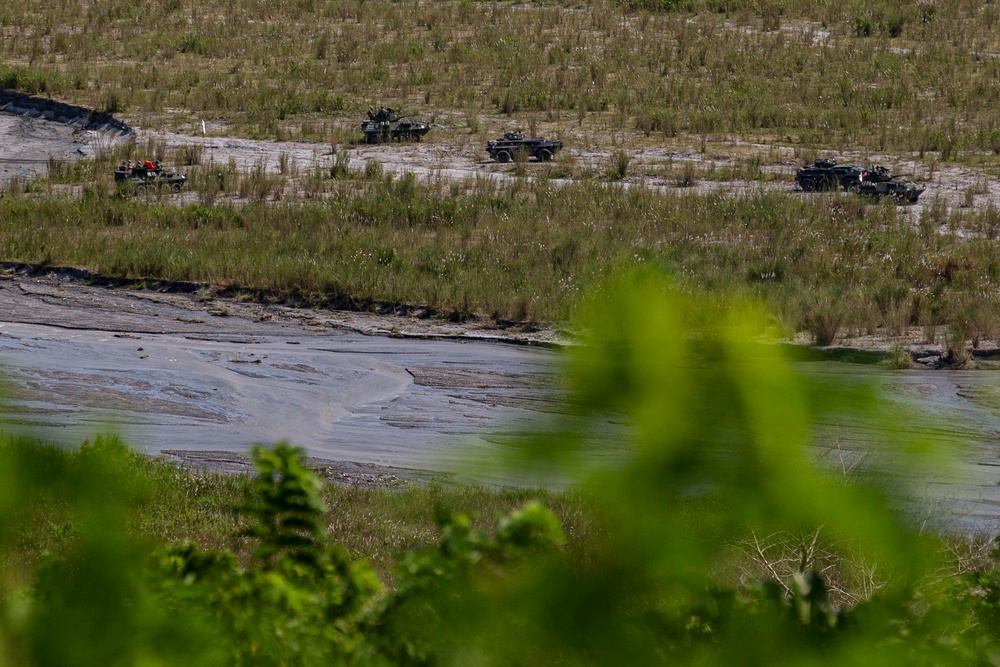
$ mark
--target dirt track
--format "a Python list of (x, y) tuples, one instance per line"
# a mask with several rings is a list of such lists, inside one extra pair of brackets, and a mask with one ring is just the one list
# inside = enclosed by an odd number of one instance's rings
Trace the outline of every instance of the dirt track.
[[(203, 147), (202, 160), (249, 170), (260, 167), (272, 173), (279, 173), (279, 156), (286, 156), (288, 169), (305, 174), (315, 168), (327, 169), (333, 164), (333, 146), (319, 143), (262, 141), (233, 137), (201, 136), (163, 131), (149, 132), (138, 129), (134, 138), (113, 137), (59, 123), (0, 113), (0, 185), (16, 177), (23, 178), (45, 173), (49, 158), (73, 161), (115, 141), (134, 140), (140, 147), (150, 142), (165, 147), (169, 153), (194, 144)], [(626, 187), (642, 186), (677, 192), (706, 192), (720, 190), (735, 193), (768, 190), (796, 193), (793, 176), (801, 161), (792, 149), (720, 139), (702, 152), (699, 147), (639, 148), (629, 152), (632, 158), (628, 176), (620, 183)], [(527, 164), (523, 176), (516, 176), (516, 166), (492, 163), (477, 140), (455, 146), (437, 140), (433, 131), (424, 143), (346, 146), (351, 168), (363, 168), (369, 161), (377, 161), (384, 170), (398, 174), (412, 173), (419, 178), (458, 181), (486, 178), (504, 183), (535, 174), (541, 165)], [(916, 205), (903, 208), (915, 221), (923, 210), (941, 200), (949, 208), (966, 207), (972, 189), (972, 206), (1000, 205), (1000, 179), (964, 166), (932, 164), (909, 155), (847, 153), (835, 156), (842, 162), (887, 165), (894, 173), (925, 183), (927, 190)], [(761, 171), (774, 180), (698, 180), (692, 187), (680, 188), (666, 166), (676, 171), (689, 162), (704, 170), (710, 165), (721, 171), (750, 156), (763, 157)], [(561, 159), (571, 162), (576, 173), (602, 174), (614, 151), (589, 147), (592, 137), (570, 137)], [(193, 201), (198, 196), (187, 192), (179, 201)], [(819, 195), (798, 193), (805, 198)], [(570, 182), (565, 177), (555, 182)]]
[[(721, 191), (740, 193), (768, 190), (796, 193), (793, 177), (801, 162), (792, 149), (729, 141), (713, 145), (706, 155), (691, 147), (687, 149), (665, 148), (641, 148), (630, 152), (632, 159), (628, 176), (618, 183), (626, 187), (641, 186), (681, 193)], [(349, 146), (350, 167), (363, 169), (369, 161), (377, 161), (384, 170), (400, 175), (410, 172), (422, 179), (438, 179), (450, 182), (486, 178), (503, 183), (517, 180), (516, 167), (492, 162), (478, 143), (455, 146), (436, 142), (432, 134), (429, 141), (414, 143)], [(950, 165), (931, 165), (908, 155), (845, 153), (837, 154), (838, 161), (848, 163), (888, 165), (894, 173), (926, 184), (927, 190), (916, 205), (900, 208), (915, 218), (939, 197), (950, 209), (965, 205), (966, 192), (971, 189), (987, 191), (974, 196), (974, 206), (1000, 205), (1000, 180), (965, 167)], [(334, 161), (331, 145), (317, 143), (260, 141), (236, 138), (200, 137), (168, 132), (139, 133), (139, 144), (150, 139), (172, 150), (195, 144), (203, 146), (205, 159), (223, 164), (233, 161), (243, 170), (262, 165), (271, 173), (279, 173), (279, 155), (287, 155), (290, 164), (305, 172), (317, 167), (328, 169)], [(692, 187), (678, 187), (674, 177), (664, 172), (665, 164), (676, 170), (691, 162), (701, 169), (713, 165), (718, 171), (735, 165), (739, 159), (752, 155), (778, 155), (777, 162), (762, 165), (762, 171), (775, 180), (698, 180)], [(569, 145), (560, 155), (582, 173), (602, 174), (614, 151), (610, 149), (580, 148)], [(530, 161), (523, 172), (528, 179), (542, 166)], [(569, 178), (557, 178), (555, 182), (570, 182)], [(819, 196), (815, 194), (797, 193), (804, 197)]]

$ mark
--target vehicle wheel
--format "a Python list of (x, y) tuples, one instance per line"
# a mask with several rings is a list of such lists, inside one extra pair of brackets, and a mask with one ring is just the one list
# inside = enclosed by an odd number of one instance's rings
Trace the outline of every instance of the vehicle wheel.
[(172, 189), (174, 193), (177, 193), (181, 192), (182, 187), (182, 183), (178, 182), (177, 182), (172, 185)]
[(812, 178), (803, 178), (798, 182), (803, 192), (812, 192), (815, 188), (815, 184)]
[(421, 136), (419, 132), (414, 132), (412, 133), (411, 134), (411, 141), (417, 143), (421, 142)]
[(134, 191), (136, 196), (141, 196), (145, 194), (147, 190), (146, 186), (142, 184), (140, 184), (136, 186)]
[(378, 138), (376, 134), (366, 134), (366, 140), (368, 144), (374, 144), (378, 143)]
[(537, 158), (541, 161), (545, 162), (550, 161), (553, 157), (552, 152), (548, 149), (542, 149), (537, 152)]
[(496, 158), (498, 162), (503, 163), (508, 163), (511, 159), (511, 154), (505, 150), (501, 150), (496, 154)]
[(860, 183), (856, 180), (851, 179), (844, 182), (844, 189), (849, 192), (858, 193), (859, 191)]
[(838, 184), (836, 178), (831, 176), (826, 176), (817, 184), (817, 189), (821, 191), (831, 191), (836, 190)]

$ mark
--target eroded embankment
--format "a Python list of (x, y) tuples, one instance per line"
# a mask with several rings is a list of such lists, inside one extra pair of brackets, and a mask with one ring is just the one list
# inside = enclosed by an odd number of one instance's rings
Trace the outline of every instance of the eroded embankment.
[(124, 121), (114, 118), (111, 114), (97, 111), (89, 108), (48, 99), (30, 96), (18, 91), (8, 90), (0, 90), (0, 108), (11, 114), (61, 123), (73, 126), (80, 129), (98, 132), (109, 132), (121, 135), (129, 135), (134, 132)]

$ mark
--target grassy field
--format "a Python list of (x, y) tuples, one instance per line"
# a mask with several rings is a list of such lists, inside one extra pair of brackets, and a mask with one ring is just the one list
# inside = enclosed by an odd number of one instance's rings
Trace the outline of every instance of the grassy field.
[[(584, 499), (577, 494), (518, 489), (498, 489), (445, 485), (407, 484), (391, 488), (343, 486), (330, 483), (324, 485), (323, 497), (328, 508), (322, 521), (332, 543), (342, 544), (353, 558), (371, 563), (382, 578), (390, 580), (400, 552), (437, 543), (439, 533), (434, 516), (442, 510), (467, 514), (478, 528), (494, 531), (498, 517), (506, 516), (530, 500), (539, 500), (559, 516), (572, 553), (577, 554), (595, 537), (594, 519)], [(250, 478), (193, 471), (130, 452), (118, 455), (113, 472), (116, 490), (111, 495), (115, 501), (132, 502), (124, 524), (130, 534), (152, 543), (195, 541), (204, 549), (231, 550), (244, 564), (250, 560), (251, 542), (239, 533), (246, 527), (246, 518), (238, 512), (250, 492)], [(27, 511), (29, 517), (13, 540), (6, 534), (0, 550), (3, 571), (30, 569), (46, 554), (63, 552), (78, 540), (81, 520), (57, 497), (61, 490), (55, 489)], [(80, 475), (86, 474), (85, 454), (74, 452), (59, 456), (80, 468)], [(137, 483), (145, 489), (141, 495), (131, 499), (126, 489)]]
[(147, 124), (194, 116), (223, 122), (237, 132), (253, 136), (328, 138), (344, 120), (379, 102), (426, 116), (449, 113), (449, 123), (474, 134), (482, 127), (478, 114), (494, 112), (569, 130), (575, 126), (640, 132), (661, 141), (679, 135), (726, 134), (827, 147), (854, 146), (875, 150), (936, 151), (947, 161), (966, 151), (1000, 151), (1000, 125), (991, 110), (1000, 102), (999, 11), (989, 0), (928, 4), (888, 0), (832, 2), (635, 0), (619, 3), (604, 0), (528, 3), (301, 1), (292, 2), (236, 0), (224, 3), (172, 0), (88, 3), (29, 0), (0, 10), (0, 86), (52, 96), (141, 119)]
[(38, 197), (34, 192), (11, 194), (0, 201), (0, 256), (27, 263), (87, 266), (100, 274), (135, 280), (154, 278), (212, 283), (242, 289), (259, 297), (358, 308), (375, 301), (428, 305), (445, 314), (481, 313), (499, 320), (554, 322), (569, 320), (580, 298), (615, 269), (641, 265), (658, 266), (674, 274), (680, 286), (709, 292), (756, 294), (771, 306), (781, 333), (810, 330), (821, 343), (833, 336), (884, 333), (899, 336), (916, 325), (932, 343), (941, 325), (959, 322), (957, 337), (978, 343), (995, 338), (1000, 280), (1000, 254), (994, 241), (1000, 228), (1000, 215), (993, 207), (965, 210), (927, 206), (917, 222), (892, 205), (872, 205), (859, 198), (838, 194), (805, 198), (765, 192), (742, 194), (668, 194), (595, 182), (556, 186), (542, 179), (503, 186), (481, 180), (462, 188), (383, 176), (372, 180), (333, 181), (326, 198), (294, 201), (173, 205), (166, 199), (130, 200), (92, 191), (79, 197)]
[[(956, 362), (1000, 337), (1000, 216), (989, 187), (1000, 174), (1000, 8), (991, 0), (929, 3), (900, 0), (543, 0), (537, 3), (454, 0), (25, 0), (0, 7), (0, 86), (93, 107), (142, 129), (216, 135), (329, 145), (332, 166), (305, 171), (214, 162), (193, 145), (168, 154), (154, 141), (99, 151), (95, 160), (50, 164), (45, 178), (13, 182), (0, 193), (0, 261), (79, 266), (116, 279), (197, 281), (230, 288), (250, 298), (359, 308), (382, 302), (427, 305), (443, 315), (562, 325), (577, 316), (581, 302), (617, 270), (648, 266), (661, 269), (708, 314), (713, 300), (753, 294), (768, 306), (770, 316), (729, 331), (695, 327), (669, 305), (664, 289), (618, 295), (603, 304), (609, 344), (582, 377), (601, 421), (616, 410), (637, 422), (637, 464), (597, 495), (432, 486), (373, 489), (324, 486), (323, 528), (390, 584), (397, 553), (435, 540), (435, 508), (471, 513), (483, 528), (535, 497), (558, 515), (567, 536), (567, 563), (604, 588), (570, 587), (531, 609), (546, 627), (578, 598), (597, 622), (573, 629), (600, 639), (615, 619), (637, 618), (644, 632), (663, 633), (665, 646), (684, 647), (692, 631), (744, 658), (758, 642), (749, 624), (724, 637), (703, 614), (727, 615), (715, 586), (734, 601), (773, 579), (782, 618), (803, 619), (792, 637), (813, 637), (819, 657), (833, 636), (805, 633), (833, 627), (823, 583), (800, 591), (806, 571), (823, 573), (832, 602), (849, 608), (871, 598), (889, 581), (908, 578), (908, 557), (928, 550), (870, 496), (819, 484), (799, 453), (814, 425), (781, 364), (743, 345), (767, 326), (788, 337), (806, 331), (818, 345), (868, 334), (900, 339), (919, 328), (923, 343), (943, 342)], [(102, 502), (121, 501), (128, 535), (150, 544), (195, 539), (204, 549), (232, 549), (243, 564), (252, 559), (237, 508), (247, 499), (247, 479), (189, 472), (124, 450), (96, 485), (85, 447), (67, 476)], [(428, 143), (446, 151), (467, 152), (507, 126), (561, 138), (575, 150), (551, 165), (515, 164), (499, 179), (401, 175), (377, 162), (350, 166), (363, 109), (381, 103), (436, 123)], [(46, 554), (73, 554), (89, 524), (50, 482), (45, 452), (31, 474), (6, 476), (0, 499), (19, 513), (0, 532), (0, 576), (18, 595)], [(803, 196), (791, 191), (793, 164), (840, 152), (900, 158), (927, 175), (943, 170), (974, 172), (973, 184), (961, 193), (928, 193), (921, 207), (906, 209), (838, 193)], [(996, 572), (991, 579), (955, 580), (962, 608), (943, 622), (931, 613), (935, 591), (919, 587), (884, 619), (893, 629), (872, 646), (893, 648), (909, 632), (946, 652), (996, 621)], [(111, 165), (147, 153), (185, 168), (191, 195), (126, 197), (113, 193)], [(994, 542), (981, 536), (935, 542), (933, 562), (942, 572), (980, 575), (996, 568)], [(635, 156), (652, 149), (685, 153), (685, 160), (640, 163)], [(4, 603), (0, 636), (25, 615)], [(848, 405), (824, 394), (807, 399), (832, 411)], [(731, 456), (732, 438), (746, 438), (750, 459)], [(148, 495), (118, 499), (136, 479)], [(868, 561), (862, 537), (888, 557)], [(703, 364), (692, 350), (723, 353)], [(74, 628), (74, 623), (42, 622), (40, 628)], [(625, 632), (621, 647), (634, 648), (636, 634)], [(621, 353), (620, 328), (635, 347)], [(668, 185), (646, 188), (650, 174)], [(672, 339), (656, 328), (678, 326)]]
[[(513, 167), (524, 182), (437, 181), (394, 176), (375, 164), (351, 170), (346, 149), (335, 160), (341, 169), (286, 173), (212, 163), (194, 146), (161, 156), (186, 168), (199, 203), (175, 206), (156, 198), (128, 202), (110, 198), (110, 165), (127, 154), (116, 150), (75, 166), (51, 164), (47, 180), (13, 185), (0, 205), (0, 256), (7, 261), (80, 265), (115, 277), (191, 280), (238, 286), (263, 296), (344, 305), (382, 301), (426, 304), (442, 313), (477, 313), (503, 320), (565, 322), (586, 290), (619, 267), (651, 263), (673, 272), (681, 285), (755, 292), (771, 306), (783, 333), (810, 330), (816, 342), (876, 332), (893, 337), (922, 326), (926, 342), (936, 342), (943, 324), (956, 351), (994, 338), (1000, 276), (994, 245), (1000, 214), (981, 198), (1000, 167), (1000, 126), (992, 110), (1000, 97), (1000, 11), (988, 0), (930, 4), (886, 0), (806, 3), (649, 0), (533, 3), (300, 1), (276, 2), (167, 0), (88, 3), (30, 0), (0, 10), (0, 85), (111, 111), (147, 129), (174, 128), (199, 133), (204, 118), (215, 133), (350, 146), (363, 108), (381, 103), (439, 122), (429, 140), (460, 151), (508, 123), (565, 138), (580, 149), (611, 152), (606, 165), (563, 160), (544, 169)], [(789, 178), (788, 151), (801, 160), (838, 150), (899, 155), (934, 171), (963, 164), (981, 175), (958, 206), (928, 192), (919, 216), (830, 195), (804, 200), (787, 191), (725, 195), (677, 186), (663, 191), (607, 186), (638, 168), (631, 156), (641, 149), (684, 147), (705, 153), (711, 145), (758, 147), (713, 160), (662, 163), (654, 175), (673, 186)], [(152, 143), (129, 152), (164, 152)]]

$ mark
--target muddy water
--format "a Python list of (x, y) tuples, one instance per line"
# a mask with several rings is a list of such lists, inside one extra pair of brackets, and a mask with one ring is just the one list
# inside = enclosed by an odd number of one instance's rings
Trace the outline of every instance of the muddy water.
[(1000, 372), (988, 370), (956, 371), (919, 369), (892, 372), (868, 366), (828, 362), (800, 364), (799, 368), (807, 376), (834, 391), (858, 383), (870, 388), (873, 401), (865, 407), (874, 409), (822, 417), (817, 432), (817, 457), (834, 472), (859, 478), (876, 477), (902, 486), (904, 494), (911, 499), (910, 511), (919, 524), (946, 530), (975, 530), (1000, 534)]
[(436, 470), (458, 465), (488, 433), (522, 428), (553, 406), (552, 379), (557, 356), (551, 351), (481, 341), (404, 339), (364, 335), (313, 321), (305, 324), (250, 309), (251, 317), (240, 315), (239, 306), (200, 301), (193, 295), (140, 292), (10, 279), (0, 282), (0, 362), (13, 387), (5, 408), (5, 428), (30, 432), (72, 444), (98, 432), (114, 431), (148, 452), (190, 449), (244, 451), (253, 443), (288, 439), (319, 458)]
[[(406, 334), (438, 336), (434, 327), (406, 318), (377, 318), (383, 335), (364, 335), (357, 320), (335, 321), (333, 314), (202, 299), (197, 295), (94, 287), (56, 277), (38, 279), (8, 274), (0, 281), (0, 363), (12, 389), (0, 410), (5, 430), (25, 431), (70, 444), (112, 430), (149, 453), (176, 450), (244, 452), (253, 443), (288, 439), (322, 459), (435, 471), (461, 469), (510, 443), (517, 433), (534, 428), (561, 407), (558, 354), (542, 348), (485, 342), (473, 328), (447, 330), (447, 340), (401, 337)], [(831, 415), (818, 426), (818, 457), (833, 470), (852, 476), (888, 475), (908, 485), (918, 519), (939, 526), (993, 530), (1000, 525), (1000, 380), (997, 372), (921, 370), (889, 372), (867, 367), (826, 362), (800, 364), (803, 373), (834, 390), (853, 383), (873, 383), (887, 410), (861, 420), (855, 414)], [(609, 450), (621, 452), (622, 432), (609, 430)], [(511, 480), (479, 468), (479, 479), (506, 482)]]

